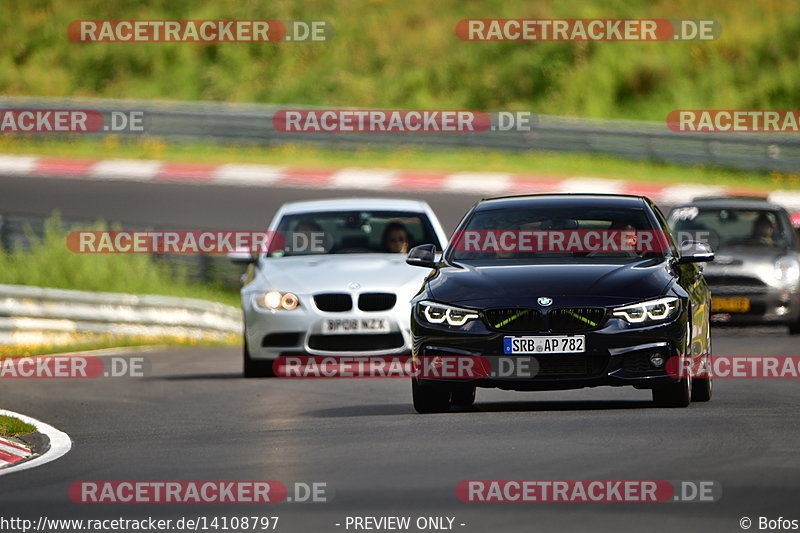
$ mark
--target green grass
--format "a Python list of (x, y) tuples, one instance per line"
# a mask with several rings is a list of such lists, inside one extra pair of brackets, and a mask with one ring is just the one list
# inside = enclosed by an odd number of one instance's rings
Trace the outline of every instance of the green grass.
[(800, 174), (746, 172), (700, 166), (688, 167), (648, 162), (638, 162), (604, 156), (549, 152), (524, 153), (481, 150), (428, 151), (420, 149), (381, 150), (377, 149), (339, 150), (293, 145), (266, 147), (243, 145), (185, 144), (167, 143), (153, 138), (145, 141), (122, 142), (113, 135), (102, 141), (84, 139), (39, 141), (7, 135), (0, 137), (0, 153), (83, 158), (126, 158), (214, 164), (229, 163), (255, 163), (315, 168), (359, 167), (451, 172), (460, 171), (486, 171), (561, 178), (583, 176), (669, 184), (695, 183), (767, 190), (779, 188), (800, 189)]
[(45, 234), (41, 240), (31, 233), (32, 245), (29, 250), (18, 249), (10, 251), (0, 248), (0, 283), (48, 287), (89, 291), (119, 292), (138, 294), (154, 294), (211, 300), (239, 307), (239, 292), (220, 286), (208, 285), (190, 281), (184, 269), (151, 261), (148, 255), (140, 254), (86, 254), (74, 253), (67, 248), (66, 241), (70, 229), (108, 230), (108, 226), (102, 222), (82, 227), (66, 228), (57, 214), (46, 221)]
[[(4, 2), (0, 8), (0, 95), (87, 96), (185, 100), (201, 100), (408, 108), (524, 109), (543, 114), (663, 120), (670, 110), (700, 108), (793, 109), (800, 100), (800, 3), (765, 0), (734, 2), (723, 0), (565, 0), (542, 2), (523, 0), (489, 0), (481, 2), (410, 0), (293, 1), (221, 0), (146, 0), (136, 3), (102, 0), (32, 0), (24, 2)], [(454, 34), (457, 22), (467, 18), (714, 18), (723, 26), (720, 39), (710, 42), (463, 42)], [(273, 19), (328, 20), (335, 30), (331, 41), (324, 43), (72, 43), (66, 35), (69, 22), (84, 19)]]
[(172, 337), (123, 337), (108, 335), (100, 335), (90, 338), (83, 337), (73, 343), (54, 345), (50, 344), (44, 345), (0, 345), (0, 362), (5, 358), (32, 357), (51, 354), (58, 354), (125, 347), (158, 346), (232, 346), (241, 344), (241, 335), (230, 334), (227, 339), (196, 339), (188, 338), (180, 339)]
[[(92, 291), (151, 294), (202, 299), (240, 307), (239, 292), (226, 287), (189, 281), (185, 268), (154, 262), (147, 255), (133, 254), (81, 254), (70, 251), (66, 245), (67, 234), (73, 229), (104, 230), (109, 228), (104, 222), (67, 228), (57, 214), (46, 220), (44, 237), (40, 239), (31, 232), (28, 237), (32, 243), (30, 249), (5, 250), (0, 246), (0, 283)], [(211, 338), (195, 339), (187, 337), (130, 337), (111, 335), (76, 335), (70, 342), (56, 345), (0, 345), (0, 358), (30, 356), (107, 348), (149, 345), (189, 346), (228, 346), (238, 344), (241, 336), (232, 334), (223, 339)]]
[(36, 431), (36, 427), (11, 416), (0, 415), (0, 437), (11, 437), (31, 433)]

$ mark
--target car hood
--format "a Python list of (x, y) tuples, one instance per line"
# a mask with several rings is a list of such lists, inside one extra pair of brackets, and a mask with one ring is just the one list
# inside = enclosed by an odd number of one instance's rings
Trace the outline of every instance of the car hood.
[[(800, 261), (800, 256), (796, 251), (772, 247), (726, 247), (716, 251), (714, 260), (706, 265), (704, 269), (704, 275), (710, 280), (716, 280), (716, 285), (723, 285), (727, 283), (735, 284), (739, 281), (732, 279), (740, 276), (758, 278), (768, 285), (781, 286), (782, 284), (775, 276), (775, 261), (781, 257), (790, 256)], [(796, 279), (792, 281), (797, 284), (800, 280)], [(726, 278), (733, 281), (725, 281)]]
[(458, 265), (442, 268), (431, 280), (429, 288), (434, 299), (445, 303), (475, 305), (531, 305), (539, 297), (549, 297), (554, 299), (557, 306), (566, 305), (602, 305), (627, 303), (662, 296), (673, 279), (664, 260), (647, 259), (625, 263), (562, 263), (491, 266)]
[(405, 254), (342, 254), (272, 258), (264, 259), (253, 281), (246, 288), (247, 292), (273, 289), (301, 294), (313, 294), (323, 292), (358, 292), (381, 291), (396, 292), (406, 285), (413, 285), (414, 292), (420, 287), (428, 271), (405, 264)]
[(715, 259), (705, 267), (707, 272), (722, 269), (726, 267), (748, 265), (759, 263), (767, 264), (771, 266), (775, 260), (784, 255), (790, 255), (798, 257), (797, 253), (786, 248), (772, 247), (732, 246), (715, 248)]

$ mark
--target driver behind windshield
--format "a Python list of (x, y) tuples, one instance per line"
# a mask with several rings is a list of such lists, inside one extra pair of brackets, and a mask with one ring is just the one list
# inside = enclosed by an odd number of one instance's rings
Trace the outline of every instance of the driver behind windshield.
[(755, 243), (766, 245), (775, 245), (774, 238), (775, 226), (766, 213), (761, 213), (756, 219), (753, 224), (752, 239)]
[(410, 236), (405, 226), (398, 222), (390, 222), (384, 230), (382, 241), (384, 250), (389, 253), (408, 253), (410, 246)]

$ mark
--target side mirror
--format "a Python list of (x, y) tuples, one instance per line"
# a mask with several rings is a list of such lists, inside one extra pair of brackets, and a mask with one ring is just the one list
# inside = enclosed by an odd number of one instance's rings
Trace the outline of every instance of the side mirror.
[(239, 250), (235, 250), (227, 254), (228, 259), (233, 263), (239, 265), (247, 265), (256, 263), (258, 258), (258, 254), (254, 254), (248, 249), (243, 249)]
[(406, 258), (406, 263), (413, 266), (417, 266), (427, 268), (435, 268), (437, 264), (435, 257), (436, 251), (436, 246), (433, 244), (427, 244), (414, 247), (409, 252)]
[(687, 264), (713, 261), (714, 257), (714, 253), (709, 245), (706, 243), (698, 241), (685, 241), (681, 243), (680, 250), (680, 257), (677, 262), (680, 264)]

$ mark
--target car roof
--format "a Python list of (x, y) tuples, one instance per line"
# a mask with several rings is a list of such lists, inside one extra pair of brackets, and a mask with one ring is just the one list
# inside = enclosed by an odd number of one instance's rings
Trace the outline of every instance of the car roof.
[(783, 206), (771, 202), (764, 198), (742, 197), (715, 197), (711, 198), (698, 198), (690, 202), (675, 206), (675, 208), (691, 207), (721, 209), (736, 209), (769, 210), (784, 210)]
[(312, 200), (287, 203), (283, 205), (281, 210), (284, 215), (314, 212), (360, 210), (393, 210), (419, 212), (428, 212), (430, 208), (426, 202), (417, 200), (381, 198), (339, 198), (335, 199)]
[(550, 194), (539, 194), (499, 197), (483, 199), (476, 205), (475, 210), (504, 208), (525, 207), (535, 205), (545, 205), (549, 207), (579, 207), (583, 206), (590, 207), (600, 206), (614, 208), (643, 209), (648, 201), (642, 196), (616, 194), (590, 194), (552, 193)]

